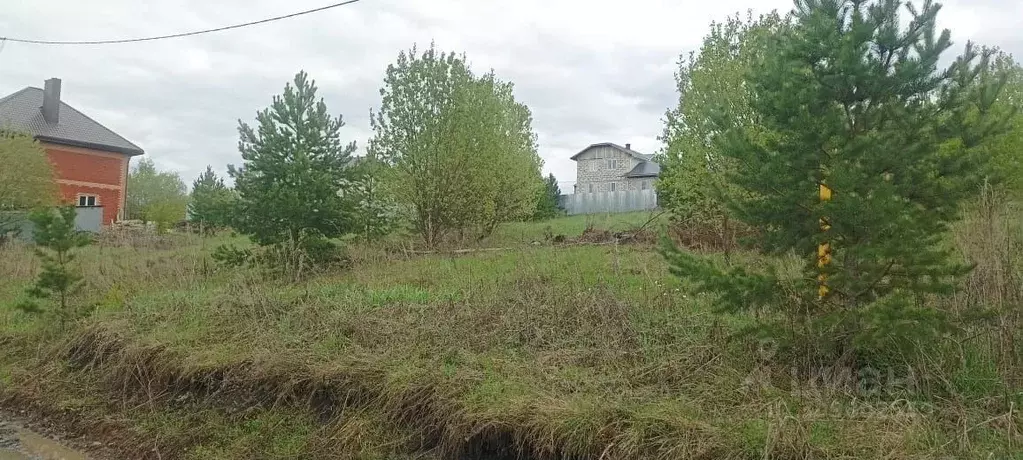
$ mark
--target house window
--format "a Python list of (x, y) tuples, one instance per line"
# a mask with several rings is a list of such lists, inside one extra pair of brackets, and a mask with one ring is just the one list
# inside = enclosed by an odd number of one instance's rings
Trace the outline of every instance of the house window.
[(78, 206), (83, 207), (92, 207), (97, 206), (98, 201), (98, 197), (95, 195), (78, 195)]
[(589, 193), (593, 193), (593, 184), (589, 184), (588, 190), (589, 188)]
[(611, 182), (610, 185), (610, 190), (611, 192), (615, 192), (616, 190), (616, 185), (618, 185), (614, 182)]
[(619, 160), (615, 159), (609, 159), (607, 162), (607, 167), (612, 170), (617, 169), (619, 165)]
[(649, 182), (645, 180), (641, 182), (641, 189), (643, 190), (647, 190), (649, 187)]

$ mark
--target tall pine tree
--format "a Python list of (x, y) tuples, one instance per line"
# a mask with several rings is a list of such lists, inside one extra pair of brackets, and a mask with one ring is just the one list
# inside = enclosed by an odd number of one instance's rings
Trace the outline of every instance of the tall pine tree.
[[(986, 72), (988, 56), (967, 45), (966, 52), (945, 71), (937, 70), (941, 54), (950, 47), (949, 31), (936, 31), (935, 22), (940, 6), (926, 0), (919, 8), (907, 3), (908, 22), (899, 17), (904, 4), (897, 0), (797, 0), (794, 29), (779, 34), (768, 58), (748, 75), (754, 94), (751, 105), (763, 124), (764, 133), (755, 137), (742, 128), (731, 129), (717, 139), (720, 153), (736, 161), (727, 179), (743, 191), (729, 203), (737, 218), (760, 232), (755, 244), (771, 255), (796, 254), (804, 260), (801, 280), (787, 280), (773, 273), (756, 274), (737, 269), (725, 273), (709, 262), (670, 248), (666, 252), (674, 272), (723, 294), (718, 301), (725, 310), (766, 307), (786, 313), (768, 328), (780, 337), (808, 337), (824, 351), (845, 357), (857, 356), (853, 351), (906, 343), (943, 329), (947, 324), (938, 311), (924, 303), (928, 295), (947, 293), (969, 268), (955, 262), (942, 238), (951, 222), (958, 218), (959, 203), (978, 189), (987, 159), (971, 148), (1004, 127), (1004, 117), (992, 117), (989, 109), (1004, 81)], [(730, 121), (719, 115), (719, 125), (727, 126)]]
[(211, 166), (207, 166), (206, 170), (197, 177), (193, 184), (188, 207), (190, 221), (201, 224), (205, 229), (212, 230), (230, 225), (231, 209), (234, 204), (234, 192), (224, 184), (224, 180), (213, 171)]
[(255, 129), (241, 122), (239, 147), (244, 163), (239, 167), (229, 166), (229, 174), (235, 179), (235, 189), (239, 196), (234, 223), (236, 230), (251, 237), (255, 242), (279, 250), (286, 268), (298, 277), (310, 248), (322, 246), (323, 239), (340, 236), (351, 229), (351, 206), (338, 193), (350, 175), (351, 154), (356, 148), (354, 141), (345, 145), (340, 138), (340, 129), (344, 124), (341, 117), (331, 117), (322, 98), (318, 98), (315, 82), (303, 71), (294, 76), (294, 84), (286, 84), (283, 94), (275, 96), (270, 107), (257, 113), (257, 125)]

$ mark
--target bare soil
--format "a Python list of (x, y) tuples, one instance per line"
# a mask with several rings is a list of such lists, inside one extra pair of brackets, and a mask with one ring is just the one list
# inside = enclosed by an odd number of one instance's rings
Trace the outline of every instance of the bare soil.
[[(90, 444), (83, 438), (69, 439), (64, 436), (63, 431), (48, 421), (43, 419), (33, 421), (22, 415), (16, 415), (10, 412), (0, 411), (0, 460), (98, 460), (105, 458), (99, 454), (105, 447), (103, 443), (97, 442)], [(96, 455), (87, 455), (76, 447), (84, 447), (89, 446), (96, 451)]]

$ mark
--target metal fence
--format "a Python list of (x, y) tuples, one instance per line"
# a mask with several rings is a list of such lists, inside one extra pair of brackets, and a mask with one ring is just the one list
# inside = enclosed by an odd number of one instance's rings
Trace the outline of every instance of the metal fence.
[[(75, 226), (77, 230), (95, 233), (100, 231), (102, 227), (103, 217), (103, 206), (95, 206), (93, 207), (77, 207), (76, 210)], [(27, 216), (21, 215), (21, 219), (19, 224), (17, 224), (18, 232), (18, 237), (27, 240), (31, 240), (33, 227), (32, 223), (28, 221)], [(11, 214), (6, 217), (10, 218)]]
[(615, 213), (656, 209), (657, 205), (657, 198), (655, 190), (649, 189), (647, 190), (619, 191), (611, 192), (581, 193), (560, 196), (561, 205), (569, 215), (601, 213)]

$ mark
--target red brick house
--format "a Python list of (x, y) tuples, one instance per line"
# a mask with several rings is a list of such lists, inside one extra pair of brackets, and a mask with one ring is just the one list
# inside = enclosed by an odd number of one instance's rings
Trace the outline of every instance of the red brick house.
[(28, 87), (0, 99), (0, 128), (18, 130), (34, 136), (42, 145), (54, 167), (55, 176), (62, 196), (67, 202), (86, 207), (103, 206), (103, 224), (107, 225), (123, 218), (126, 196), (126, 184), (130, 157), (144, 154), (142, 149), (69, 105), (61, 101), (61, 80), (53, 78), (45, 81), (44, 89)]

